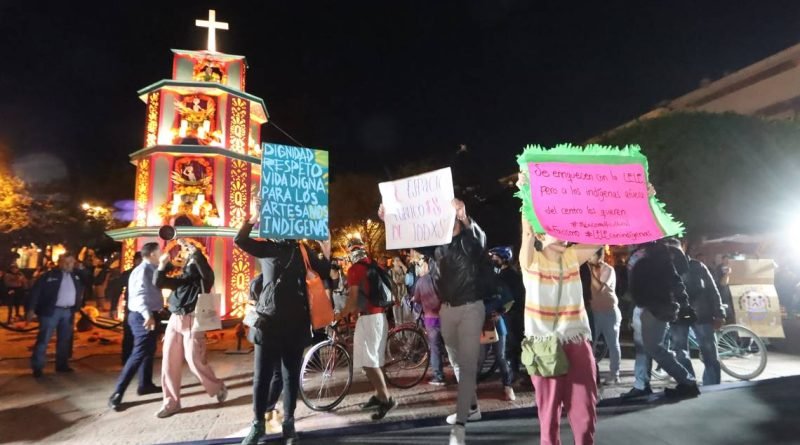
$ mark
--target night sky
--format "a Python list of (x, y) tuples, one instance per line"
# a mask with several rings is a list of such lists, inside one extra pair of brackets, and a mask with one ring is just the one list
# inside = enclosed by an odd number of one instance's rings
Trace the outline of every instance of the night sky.
[[(800, 41), (800, 1), (735, 2), (660, 1), (638, 2), (447, 1), (360, 2), (354, 1), (225, 1), (97, 2), (56, 2), (46, 7), (40, 2), (0, 2), (0, 42), (4, 69), (0, 77), (0, 141), (10, 146), (18, 160), (37, 153), (51, 153), (65, 162), (79, 197), (107, 200), (131, 198), (133, 170), (126, 156), (142, 147), (145, 108), (135, 91), (171, 74), (171, 48), (204, 50), (207, 31), (193, 26), (196, 18), (206, 18), (208, 8), (216, 8), (218, 20), (230, 23), (231, 30), (218, 32), (218, 50), (248, 56), (247, 91), (265, 99), (273, 121), (306, 146), (332, 150), (332, 173), (357, 170), (383, 175), (386, 166), (430, 156), (444, 156), (463, 143), (486, 165), (485, 174), (499, 176), (514, 169), (513, 157), (527, 143), (581, 142), (697, 87), (702, 78), (716, 79)], [(263, 140), (292, 143), (269, 124), (263, 128)]]

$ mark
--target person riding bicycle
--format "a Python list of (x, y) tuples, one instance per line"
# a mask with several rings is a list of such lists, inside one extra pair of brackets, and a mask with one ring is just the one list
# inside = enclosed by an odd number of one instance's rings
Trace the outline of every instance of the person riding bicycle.
[[(688, 256), (688, 270), (681, 275), (689, 297), (689, 302), (695, 313), (695, 317), (678, 321), (670, 326), (671, 342), (670, 348), (674, 351), (679, 362), (696, 377), (689, 353), (688, 340), (690, 327), (694, 332), (702, 355), (705, 368), (702, 381), (704, 386), (720, 384), (721, 378), (721, 368), (715, 332), (720, 329), (726, 318), (726, 312), (722, 304), (721, 295), (709, 270), (704, 264)], [(671, 238), (664, 241), (666, 245), (683, 251), (681, 244), (677, 239)]]

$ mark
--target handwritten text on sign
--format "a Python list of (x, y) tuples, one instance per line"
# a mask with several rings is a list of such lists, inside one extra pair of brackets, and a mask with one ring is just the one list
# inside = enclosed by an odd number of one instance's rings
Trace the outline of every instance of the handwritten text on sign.
[(260, 231), (259, 235), (264, 238), (325, 240), (329, 238), (328, 219), (328, 152), (276, 144), (263, 144), (261, 191), (262, 202)]
[(656, 240), (662, 237), (662, 232), (650, 207), (646, 175), (642, 164), (607, 165), (603, 164), (577, 164), (553, 162), (528, 163), (532, 199), (536, 215), (547, 233), (559, 239), (578, 243), (628, 245)]
[(452, 239), (453, 226), (455, 222), (455, 210), (452, 205), (454, 195), (451, 168), (443, 169), (391, 182), (386, 182), (379, 185), (385, 212), (386, 236), (386, 247), (390, 250), (440, 245), (449, 243)]

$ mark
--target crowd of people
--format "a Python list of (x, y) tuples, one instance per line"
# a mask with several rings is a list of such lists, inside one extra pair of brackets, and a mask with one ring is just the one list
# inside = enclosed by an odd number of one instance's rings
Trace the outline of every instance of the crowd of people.
[[(465, 444), (467, 423), (481, 420), (477, 383), (479, 367), (489, 350), (497, 357), (505, 399), (515, 401), (514, 384), (527, 375), (534, 387), (543, 444), (560, 444), (560, 418), (565, 410), (577, 445), (593, 444), (599, 384), (620, 383), (620, 333), (623, 317), (615, 268), (604, 261), (604, 246), (573, 244), (534, 231), (527, 219), (522, 218), (521, 247), (517, 256), (511, 247), (487, 248), (487, 236), (460, 200), (453, 200), (456, 213), (450, 244), (415, 249), (404, 259), (397, 255), (388, 265), (370, 255), (362, 241), (354, 237), (347, 243), (347, 261), (331, 257), (331, 242), (319, 242), (318, 253), (299, 241), (251, 239), (250, 234), (259, 219), (255, 214), (240, 228), (234, 243), (258, 261), (261, 273), (251, 285), (252, 310), (244, 320), (255, 348), (253, 378), (253, 422), (243, 444), (255, 444), (266, 432), (280, 432), (288, 444), (296, 439), (295, 416), (303, 354), (312, 341), (311, 316), (307, 296), (307, 273), (312, 270), (324, 278), (338, 319), (355, 319), (353, 366), (363, 371), (375, 392), (361, 408), (372, 411), (372, 420), (384, 419), (399, 404), (388, 388), (382, 370), (390, 324), (408, 321), (420, 310), (430, 347), (431, 385), (446, 385), (445, 364), (448, 360), (458, 384), (456, 408), (445, 420), (451, 425), (450, 445)], [(42, 273), (31, 288), (14, 266), (1, 278), (7, 295), (16, 296), (29, 289), (27, 317), (38, 316), (40, 327), (30, 364), (36, 378), (44, 373), (46, 345), (57, 333), (56, 372), (69, 372), (74, 315), (82, 306), (86, 287), (108, 286), (108, 281), (123, 280), (124, 286), (111, 290), (125, 297), (126, 342), (123, 348), (123, 368), (107, 404), (118, 411), (130, 382), (138, 375), (137, 394), (163, 394), (163, 401), (156, 417), (166, 418), (180, 411), (181, 368), (185, 360), (209, 396), (224, 404), (228, 390), (207, 361), (205, 334), (191, 329), (198, 296), (214, 287), (214, 273), (203, 253), (192, 244), (180, 239), (183, 267), (174, 271), (170, 254), (162, 252), (158, 243), (146, 243), (136, 255), (134, 267), (113, 278), (88, 271), (72, 254), (61, 255), (57, 267)], [(704, 264), (686, 255), (679, 240), (668, 239), (631, 248), (626, 271), (627, 292), (634, 303), (632, 318), (636, 351), (635, 384), (625, 398), (651, 395), (649, 379), (652, 359), (679, 383), (665, 391), (668, 397), (697, 397), (699, 385), (715, 385), (721, 381), (714, 333), (727, 318), (718, 285), (719, 281)], [(164, 306), (162, 290), (170, 290), (161, 372), (161, 386), (153, 383), (153, 365)], [(706, 363), (703, 376), (696, 376), (689, 357), (687, 339), (691, 328), (695, 333)], [(610, 355), (609, 375), (601, 382), (592, 344), (603, 337)], [(665, 336), (670, 334), (672, 351), (663, 346)], [(282, 395), (283, 411), (275, 409)], [(385, 275), (391, 286), (383, 286)]]

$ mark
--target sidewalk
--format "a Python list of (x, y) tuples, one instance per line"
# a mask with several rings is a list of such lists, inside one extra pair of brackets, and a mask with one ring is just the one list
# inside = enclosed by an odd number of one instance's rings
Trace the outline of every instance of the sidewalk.
[[(33, 344), (34, 333), (18, 334), (0, 329), (0, 343), (3, 347), (0, 363), (0, 443), (121, 444), (151, 444), (245, 436), (252, 418), (252, 355), (231, 355), (224, 352), (235, 347), (235, 335), (231, 329), (209, 340), (209, 360), (218, 375), (225, 379), (230, 389), (229, 400), (221, 406), (207, 396), (184, 366), (183, 411), (167, 420), (153, 417), (160, 405), (160, 396), (137, 397), (134, 384), (125, 398), (124, 412), (112, 412), (105, 406), (121, 367), (119, 353), (118, 335), (110, 331), (95, 330), (112, 344), (104, 345), (97, 341), (89, 342), (94, 333), (76, 333), (75, 352), (71, 366), (77, 371), (71, 375), (53, 374), (51, 362), (42, 380), (33, 379), (28, 368), (29, 346)], [(393, 390), (401, 405), (382, 422), (389, 424), (400, 421), (428, 418), (442, 419), (453, 410), (456, 397), (456, 385), (440, 388), (422, 384), (408, 390)], [(330, 413), (315, 413), (298, 401), (297, 427), (301, 432), (373, 423), (366, 414), (357, 409), (370, 395), (369, 386), (363, 376), (357, 373), (350, 393), (338, 409)], [(533, 407), (533, 396), (528, 386), (517, 386), (517, 402), (503, 402), (501, 385), (497, 377), (479, 386), (479, 395), (483, 412)], [(771, 353), (768, 366), (761, 379), (800, 373), (800, 358), (791, 355)], [(629, 389), (632, 383), (633, 360), (625, 359), (622, 364), (623, 382), (618, 386), (602, 388), (601, 396), (606, 399), (615, 397)], [(160, 376), (160, 359), (156, 359), (155, 378)], [(608, 360), (601, 361), (601, 372), (607, 370)], [(703, 372), (698, 360), (696, 371)]]

